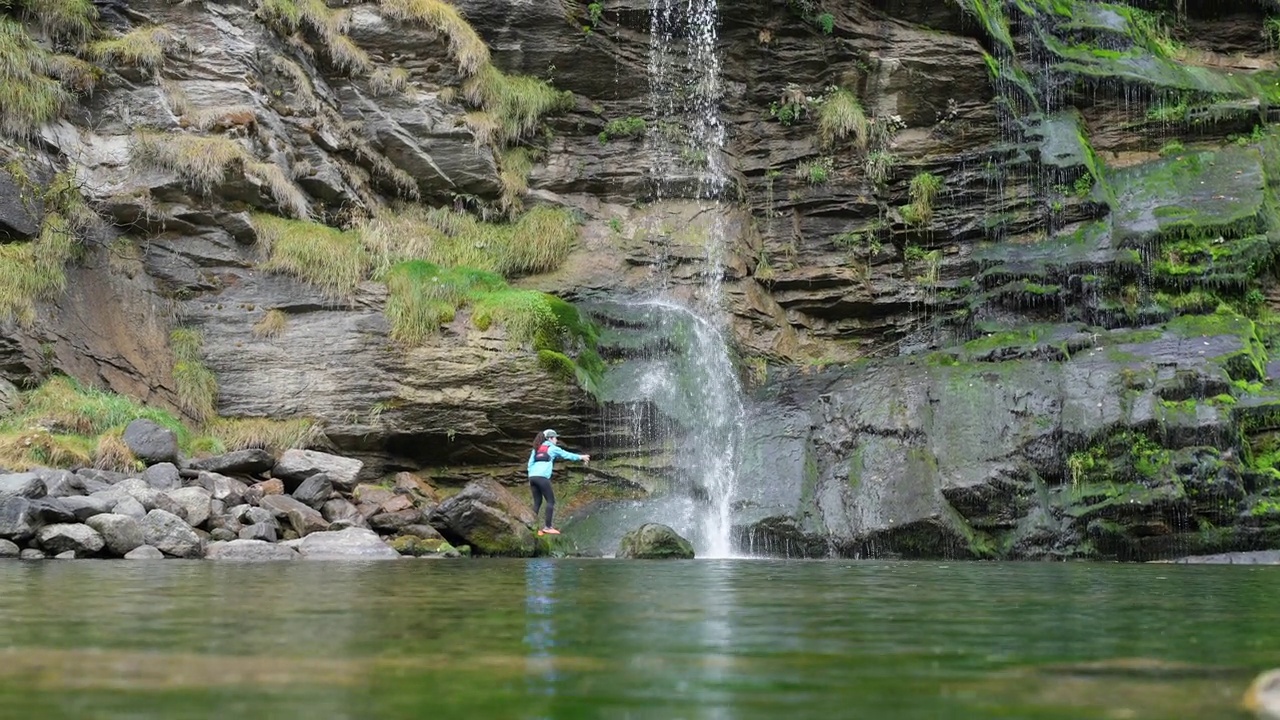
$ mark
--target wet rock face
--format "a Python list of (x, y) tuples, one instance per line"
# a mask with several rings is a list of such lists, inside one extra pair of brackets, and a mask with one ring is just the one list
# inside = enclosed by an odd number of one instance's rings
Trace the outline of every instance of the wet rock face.
[(516, 496), (512, 491), (492, 480), (470, 482), (461, 492), (442, 503), (430, 516), (429, 523), (453, 544), (470, 544), (478, 554), (527, 557), (539, 554), (540, 544), (532, 529), (537, 521), (532, 512), (530, 503)]

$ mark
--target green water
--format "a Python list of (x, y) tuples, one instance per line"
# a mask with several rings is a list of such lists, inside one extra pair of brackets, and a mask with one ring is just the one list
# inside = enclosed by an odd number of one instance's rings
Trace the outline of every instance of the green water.
[(1280, 665), (1280, 568), (1152, 565), (884, 563), (773, 561), (628, 562), (607, 560), (408, 561), (374, 564), (54, 561), (0, 563), (0, 718), (664, 718), (870, 718), (1198, 718), (1243, 718), (1238, 701), (1256, 671)]

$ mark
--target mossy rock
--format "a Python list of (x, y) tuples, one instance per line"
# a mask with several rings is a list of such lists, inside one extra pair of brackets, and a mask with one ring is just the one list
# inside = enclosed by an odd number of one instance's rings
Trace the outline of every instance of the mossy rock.
[(667, 525), (648, 523), (626, 534), (622, 539), (616, 556), (620, 558), (639, 559), (691, 559), (695, 556), (692, 544)]

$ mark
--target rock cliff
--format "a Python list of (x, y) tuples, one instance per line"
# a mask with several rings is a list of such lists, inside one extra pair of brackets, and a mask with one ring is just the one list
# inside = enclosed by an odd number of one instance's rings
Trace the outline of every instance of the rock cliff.
[[(516, 480), (531, 434), (548, 425), (613, 459), (574, 481), (566, 506), (662, 491), (675, 473), (654, 428), (680, 428), (678, 412), (634, 402), (621, 387), (635, 363), (678, 349), (679, 340), (645, 324), (626, 304), (661, 277), (690, 297), (702, 286), (707, 234), (726, 236), (723, 289), (741, 371), (756, 395), (736, 509), (742, 542), (767, 552), (986, 557), (1144, 557), (1276, 546), (1276, 395), (1270, 381), (1280, 147), (1269, 126), (1279, 94), (1274, 9), (1268, 2), (1005, 0), (752, 0), (719, 8), (724, 157), (709, 158), (675, 109), (688, 94), (653, 80), (649, 2), (458, 0), (168, 2), (164, 0), (13, 0), (0, 14), (0, 405), (59, 374), (180, 414), (203, 435), (184, 451), (307, 445), (362, 457), (368, 475), (420, 469), (444, 486), (484, 475)], [(71, 443), (45, 416), (20, 407), (3, 428), (4, 463), (115, 462), (109, 433)], [(712, 202), (680, 188), (713, 161), (729, 168), (730, 187)]]

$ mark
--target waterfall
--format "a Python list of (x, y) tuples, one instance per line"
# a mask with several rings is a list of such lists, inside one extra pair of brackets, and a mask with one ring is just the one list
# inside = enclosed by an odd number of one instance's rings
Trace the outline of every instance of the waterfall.
[[(673, 339), (674, 354), (650, 364), (641, 381), (641, 393), (675, 421), (667, 438), (696, 498), (676, 506), (683, 517), (660, 518), (691, 538), (700, 557), (727, 557), (733, 554), (731, 514), (745, 412), (738, 376), (730, 356), (722, 310), (723, 255), (727, 232), (716, 205), (728, 183), (723, 154), (725, 131), (719, 112), (721, 93), (716, 0), (651, 0), (649, 81), (652, 116), (660, 124), (647, 134), (646, 146), (656, 198), (693, 196), (717, 217), (706, 234), (704, 265), (694, 301), (679, 301), (665, 271), (655, 277), (655, 296), (641, 303), (649, 324)], [(657, 267), (666, 268), (666, 257), (658, 257)]]

